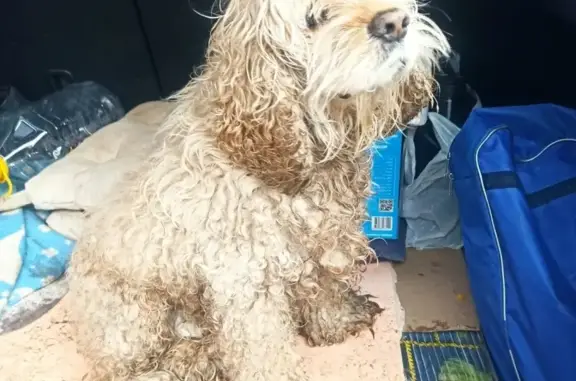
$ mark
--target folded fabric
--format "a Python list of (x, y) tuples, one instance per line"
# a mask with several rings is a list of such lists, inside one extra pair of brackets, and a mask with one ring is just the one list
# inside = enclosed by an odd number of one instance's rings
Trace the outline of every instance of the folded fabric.
[(85, 218), (85, 213), (82, 211), (58, 210), (51, 213), (46, 220), (46, 224), (51, 228), (69, 239), (78, 240), (83, 229)]

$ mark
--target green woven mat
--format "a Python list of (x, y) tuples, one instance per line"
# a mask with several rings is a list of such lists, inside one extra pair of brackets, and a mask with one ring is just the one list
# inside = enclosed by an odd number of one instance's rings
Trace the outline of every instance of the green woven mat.
[(405, 372), (407, 381), (498, 381), (488, 352), (480, 331), (443, 331), (441, 332), (409, 332), (403, 334), (401, 345)]

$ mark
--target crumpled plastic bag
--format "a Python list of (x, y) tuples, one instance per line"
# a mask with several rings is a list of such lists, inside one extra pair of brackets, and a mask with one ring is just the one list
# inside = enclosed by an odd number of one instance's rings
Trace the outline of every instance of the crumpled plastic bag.
[(405, 186), (402, 193), (402, 216), (407, 222), (406, 246), (421, 249), (451, 248), (458, 249), (462, 247), (462, 240), (459, 219), (458, 203), (455, 195), (451, 190), (452, 185), (448, 170), (448, 158), (449, 148), (453, 140), (460, 130), (456, 125), (443, 116), (435, 112), (429, 112), (428, 117), (433, 126), (434, 132), (440, 146), (440, 150), (415, 179), (416, 155), (414, 141), (415, 129), (407, 129), (404, 150), (404, 172)]

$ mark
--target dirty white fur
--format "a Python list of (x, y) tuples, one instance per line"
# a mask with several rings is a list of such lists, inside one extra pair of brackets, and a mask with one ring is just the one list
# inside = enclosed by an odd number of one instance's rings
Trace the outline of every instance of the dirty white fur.
[[(318, 318), (302, 312), (322, 306), (324, 311), (353, 313), (337, 290), (353, 288), (360, 278), (358, 264), (371, 252), (360, 230), (364, 216), (364, 199), (368, 194), (369, 159), (364, 151), (375, 139), (396, 129), (410, 95), (432, 95), (431, 67), (449, 50), (444, 36), (432, 22), (418, 13), (416, 4), (409, 0), (231, 0), (212, 33), (205, 71), (177, 95), (178, 106), (164, 124), (155, 153), (89, 221), (70, 265), (70, 286), (78, 323), (78, 345), (92, 365), (87, 380), (178, 380), (281, 381), (305, 379), (292, 345), (299, 325)], [(376, 12), (394, 8), (404, 9), (413, 19), (405, 40), (392, 48), (374, 40), (367, 34), (366, 25)], [(311, 337), (317, 333), (328, 344), (343, 340), (337, 320), (333, 332), (308, 330)], [(306, 26), (306, 17), (313, 13), (318, 18), (324, 9), (328, 15), (313, 31)]]

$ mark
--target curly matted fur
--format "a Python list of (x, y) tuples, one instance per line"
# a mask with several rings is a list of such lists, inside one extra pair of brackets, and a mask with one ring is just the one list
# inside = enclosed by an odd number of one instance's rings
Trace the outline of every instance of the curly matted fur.
[[(366, 148), (377, 138), (389, 134), (431, 100), (433, 83), (432, 69), (438, 59), (449, 52), (446, 40), (435, 24), (420, 13), (414, 0), (230, 0), (212, 31), (204, 72), (176, 95), (178, 105), (164, 124), (156, 151), (101, 209), (93, 213), (72, 259), (70, 269), (70, 290), (78, 323), (78, 345), (91, 364), (87, 380), (171, 380), (288, 381), (305, 379), (293, 348), (295, 334), (301, 332), (313, 346), (343, 342), (348, 335), (370, 328), (381, 308), (357, 292), (362, 266), (372, 253), (360, 228), (365, 218), (364, 202), (369, 193), (370, 158)], [(411, 19), (404, 39), (388, 43), (370, 35), (368, 25), (375, 16), (387, 11), (403, 12)]]

